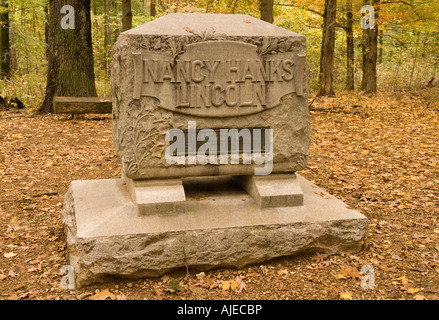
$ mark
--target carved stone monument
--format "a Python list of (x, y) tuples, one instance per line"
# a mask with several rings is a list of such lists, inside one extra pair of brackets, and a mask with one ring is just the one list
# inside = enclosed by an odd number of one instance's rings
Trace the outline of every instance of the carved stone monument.
[(113, 140), (116, 152), (122, 163), (122, 178), (113, 180), (73, 181), (65, 198), (63, 217), (68, 242), (69, 262), (75, 271), (77, 286), (105, 280), (107, 276), (138, 277), (162, 275), (172, 269), (186, 266), (205, 270), (220, 266), (242, 267), (247, 264), (304, 251), (320, 250), (329, 252), (358, 251), (365, 245), (368, 220), (363, 216), (295, 173), (306, 168), (310, 141), (310, 124), (307, 100), (306, 40), (303, 36), (245, 15), (183, 14), (170, 14), (121, 34), (113, 49), (112, 89), (113, 99)]

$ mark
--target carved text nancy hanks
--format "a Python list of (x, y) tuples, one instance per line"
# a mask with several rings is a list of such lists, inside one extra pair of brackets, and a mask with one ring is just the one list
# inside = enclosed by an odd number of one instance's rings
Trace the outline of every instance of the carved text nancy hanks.
[(188, 45), (186, 51), (174, 60), (172, 56), (157, 52), (133, 52), (135, 68), (133, 98), (138, 100), (142, 96), (149, 96), (156, 97), (160, 102), (160, 107), (173, 111), (189, 114), (211, 117), (220, 117), (255, 113), (279, 105), (281, 97), (294, 91), (299, 96), (303, 95), (303, 81), (304, 57), (293, 52), (283, 53), (267, 56), (264, 60), (258, 55), (256, 46), (242, 42), (226, 41), (218, 42), (208, 41)]
[[(267, 61), (265, 69), (261, 61), (226, 59), (228, 60), (216, 60), (212, 62), (208, 60), (180, 61), (176, 61), (176, 77), (174, 77), (170, 62), (166, 61), (150, 60), (144, 60), (145, 82), (151, 81), (158, 83), (165, 81), (169, 81), (176, 84), (176, 108), (189, 107), (219, 107), (224, 104), (229, 107), (246, 107), (259, 105), (266, 106), (265, 81), (272, 81), (276, 76), (278, 81), (290, 81), (293, 75), (292, 70), (293, 64), (291, 60), (277, 61), (276, 66), (272, 65), (273, 61)], [(228, 83), (225, 87), (218, 83), (215, 83), (215, 74), (219, 67), (226, 68), (228, 74)], [(210, 83), (200, 85), (205, 80)], [(245, 81), (251, 79), (251, 84)], [(269, 74), (265, 70), (270, 70)]]

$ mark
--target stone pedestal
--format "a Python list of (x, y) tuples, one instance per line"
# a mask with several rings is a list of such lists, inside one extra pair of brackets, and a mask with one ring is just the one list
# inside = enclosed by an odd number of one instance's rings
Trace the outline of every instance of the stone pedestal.
[(186, 212), (177, 214), (138, 214), (127, 185), (122, 179), (106, 180), (73, 181), (65, 198), (63, 220), (67, 237), (69, 263), (75, 270), (77, 287), (104, 281), (110, 277), (139, 278), (149, 276), (159, 276), (176, 268), (184, 268), (187, 264), (190, 271), (207, 270), (217, 267), (242, 267), (248, 264), (303, 252), (321, 252), (334, 253), (359, 251), (365, 246), (368, 223), (367, 218), (297, 174), (297, 179), (303, 191), (303, 206), (263, 208), (230, 177), (216, 177), (188, 178), (183, 180), (186, 199)]
[(299, 206), (303, 205), (303, 192), (297, 179), (295, 173), (290, 174), (274, 174), (263, 176), (238, 176), (234, 178), (253, 198), (259, 206), (261, 208), (290, 207)]
[(308, 88), (306, 61), (306, 40), (304, 36), (246, 15), (184, 14), (171, 14), (122, 33), (113, 48), (112, 84), (113, 140), (115, 150), (122, 163), (122, 179), (87, 181), (73, 181), (65, 198), (63, 217), (68, 248), (69, 263), (75, 270), (77, 287), (115, 277), (136, 278), (161, 275), (173, 269), (187, 266), (191, 270), (206, 270), (217, 267), (242, 267), (248, 264), (305, 251), (323, 251), (331, 253), (358, 251), (365, 245), (368, 219), (295, 173), (307, 167), (310, 138), (310, 120), (307, 100)]
[(136, 208), (136, 212), (140, 215), (167, 214), (181, 214), (186, 212), (186, 198), (181, 179), (133, 180), (124, 176), (124, 181), (129, 191), (132, 201)]

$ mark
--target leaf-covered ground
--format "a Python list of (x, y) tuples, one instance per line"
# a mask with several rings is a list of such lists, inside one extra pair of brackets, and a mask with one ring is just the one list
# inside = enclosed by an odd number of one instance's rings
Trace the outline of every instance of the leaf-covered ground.
[[(77, 290), (64, 290), (61, 286), (61, 268), (68, 263), (65, 258), (66, 248), (61, 220), (63, 198), (71, 180), (113, 178), (120, 175), (120, 161), (115, 157), (111, 136), (111, 118), (107, 116), (87, 116), (85, 120), (69, 120), (68, 116), (29, 117), (25, 112), (0, 111), (0, 299), (439, 299), (439, 157), (438, 90), (431, 89), (417, 92), (390, 92), (371, 97), (359, 93), (341, 94), (334, 98), (311, 101), (312, 143), (310, 150), (309, 168), (301, 174), (368, 217), (370, 221), (368, 249), (354, 254), (327, 255), (319, 253), (280, 258), (266, 263), (252, 265), (241, 269), (219, 269), (201, 273), (188, 269), (168, 274), (164, 277), (135, 280), (115, 280), (111, 283), (93, 285)], [(361, 267), (371, 265), (375, 273), (375, 289), (361, 289)]]

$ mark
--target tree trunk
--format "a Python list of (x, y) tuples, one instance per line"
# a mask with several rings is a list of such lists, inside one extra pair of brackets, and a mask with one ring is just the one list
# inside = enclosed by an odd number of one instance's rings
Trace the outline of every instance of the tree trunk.
[(110, 19), (110, 5), (109, 0), (105, 0), (104, 5), (104, 38), (105, 66), (105, 71), (106, 79), (109, 79), (110, 75), (110, 67), (109, 58), (111, 42), (111, 38)]
[(335, 38), (336, 12), (337, 0), (325, 0), (324, 18), (323, 27), (323, 32), (321, 49), (320, 64), (319, 85), (319, 89), (318, 96), (330, 96), (334, 95), (333, 86), (333, 68), (334, 58)]
[(378, 35), (378, 45), (379, 43), (378, 50), (378, 64), (382, 64), (383, 62), (383, 31), (384, 30), (380, 29)]
[(149, 14), (149, 9), (148, 0), (142, 0), (142, 5), (145, 15), (149, 15), (150, 13)]
[(7, 0), (1, 0), (1, 5), (3, 13), (0, 14), (0, 42), (1, 46), (0, 53), (0, 61), (1, 59), (0, 66), (1, 72), (0, 74), (2, 78), (10, 78), (10, 47), (9, 24), (9, 11), (8, 4)]
[(355, 64), (354, 55), (354, 44), (353, 23), (352, 0), (347, 0), (347, 12), (346, 16), (347, 20), (346, 29), (347, 40), (346, 47), (347, 58), (346, 73), (346, 90), (354, 90), (354, 68)]
[(157, 0), (143, 0), (143, 7), (146, 15), (154, 17), (157, 13)]
[[(378, 52), (377, 48), (378, 32), (378, 26), (377, 21), (379, 12), (379, 8), (380, 0), (373, 0), (372, 3), (374, 10), (374, 28), (367, 28), (363, 29), (363, 75), (362, 80), (361, 89), (368, 93), (375, 93), (377, 90), (377, 56)], [(368, 4), (368, 0), (365, 0), (364, 5)]]
[(272, 23), (273, 23), (273, 0), (261, 0), (260, 7), (260, 19), (267, 22)]
[[(118, 15), (119, 12), (123, 12), (121, 6), (118, 5), (123, 3), (120, 2), (122, 1), (112, 0), (111, 0), (110, 13), (110, 25), (112, 25), (111, 20), (112, 22), (111, 17), (114, 16)], [(112, 45), (116, 42), (120, 33), (122, 29), (118, 26), (117, 26), (113, 28), (112, 29), (112, 40), (110, 40), (109, 55), (110, 57), (112, 49)], [(123, 26), (123, 21), (122, 22), (122, 28)], [(122, 19), (123, 20), (123, 16)]]
[(48, 43), (48, 37), (49, 29), (49, 25), (48, 20), (49, 22), (49, 9), (47, 1), (45, 5), (44, 4), (45, 21), (45, 40), (46, 46)]
[(157, 12), (157, 0), (150, 0), (150, 15), (152, 16), (156, 16)]
[(123, 26), (122, 31), (126, 31), (132, 28), (132, 17), (131, 4), (131, 0), (122, 0), (122, 24)]
[(9, 30), (10, 36), (10, 44), (12, 44), (10, 47), (10, 74), (12, 75), (17, 70), (18, 66), (18, 58), (16, 49), (14, 44), (16, 43), (15, 40), (15, 34), (16, 30), (12, 27), (11, 26)]
[[(30, 73), (30, 60), (28, 47), (26, 43), (26, 38), (24, 38), (23, 41), (23, 48), (25, 48), (21, 50), (23, 53), (22, 60), (26, 62), (22, 70), (22, 73), (26, 74)], [(26, 27), (26, 20), (27, 22), (26, 15), (26, 9), (24, 5), (21, 8), (21, 27), (22, 27), (24, 31)]]
[[(36, 114), (43, 114), (53, 112), (53, 100), (54, 96), (74, 96), (78, 97), (91, 96), (96, 96), (91, 31), (90, 0), (49, 0), (49, 16), (48, 39), (47, 53), (48, 61), (48, 69), (46, 91), (45, 98), (41, 106), (36, 110)], [(61, 8), (65, 5), (71, 5), (74, 9), (74, 25), (73, 29), (69, 28), (64, 29), (60, 24), (61, 20), (67, 14), (61, 14)]]

